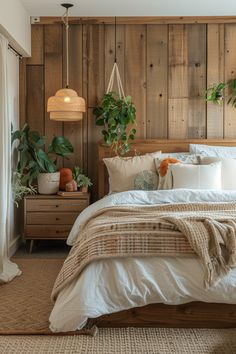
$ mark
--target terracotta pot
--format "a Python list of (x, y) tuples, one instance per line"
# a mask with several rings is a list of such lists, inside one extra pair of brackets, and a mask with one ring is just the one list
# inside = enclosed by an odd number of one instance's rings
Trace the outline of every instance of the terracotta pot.
[(38, 177), (38, 193), (41, 194), (55, 194), (59, 191), (60, 173), (61, 172), (56, 172), (54, 173), (40, 173)]
[(80, 191), (84, 193), (87, 193), (88, 191), (88, 187), (80, 187)]

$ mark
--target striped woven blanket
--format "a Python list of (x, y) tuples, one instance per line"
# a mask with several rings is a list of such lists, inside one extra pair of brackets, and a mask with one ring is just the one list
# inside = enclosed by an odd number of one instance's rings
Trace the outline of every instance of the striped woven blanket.
[(205, 267), (205, 286), (208, 287), (213, 285), (229, 272), (231, 268), (236, 266), (236, 203), (188, 203), (184, 204), (173, 204), (149, 206), (115, 206), (102, 209), (81, 225), (77, 240), (66, 260), (56, 280), (52, 293), (52, 299), (55, 300), (59, 292), (68, 284), (79, 275), (88, 264), (96, 260), (124, 257), (176, 256), (183, 256), (195, 254), (199, 256)]

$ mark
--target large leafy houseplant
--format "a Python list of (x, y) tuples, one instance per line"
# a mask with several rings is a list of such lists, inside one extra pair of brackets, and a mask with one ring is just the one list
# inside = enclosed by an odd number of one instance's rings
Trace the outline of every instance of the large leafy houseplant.
[[(102, 133), (104, 141), (107, 145), (111, 146), (112, 150), (119, 154), (123, 155), (130, 150), (130, 145), (129, 141), (135, 139), (136, 129), (131, 126), (136, 122), (136, 110), (134, 105), (130, 96), (124, 98), (120, 98), (118, 94), (114, 92), (109, 92), (104, 95), (100, 106), (94, 108), (93, 112), (95, 116), (96, 120), (96, 125), (102, 127)], [(127, 129), (130, 124), (131, 128)]]
[(17, 172), (22, 175), (22, 183), (26, 184), (31, 185), (34, 180), (38, 177), (40, 173), (55, 173), (57, 170), (57, 165), (58, 157), (68, 158), (73, 151), (73, 147), (69, 140), (63, 137), (59, 136), (55, 136), (52, 140), (48, 147), (47, 151), (45, 152), (46, 138), (36, 131), (31, 131), (29, 125), (25, 124), (21, 130), (17, 130), (12, 133), (12, 143), (18, 139), (18, 143), (17, 149), (19, 152), (19, 160), (17, 168)]

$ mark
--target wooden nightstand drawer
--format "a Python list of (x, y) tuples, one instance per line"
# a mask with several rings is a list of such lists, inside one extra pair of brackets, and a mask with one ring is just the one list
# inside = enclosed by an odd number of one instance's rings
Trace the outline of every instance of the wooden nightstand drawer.
[(36, 212), (43, 211), (41, 212), (53, 211), (57, 212), (64, 211), (80, 212), (88, 206), (89, 204), (88, 200), (84, 199), (79, 200), (73, 199), (61, 199), (57, 198), (53, 199), (32, 199), (28, 198), (26, 204), (26, 212), (35, 211)]
[(89, 206), (90, 194), (81, 192), (73, 196), (46, 195), (32, 195), (25, 197), (24, 202), (24, 237), (31, 240), (30, 247), (30, 252), (32, 251), (34, 240), (47, 239), (55, 240), (57, 239), (66, 240), (79, 213)]
[(50, 212), (46, 213), (40, 212), (28, 212), (26, 215), (26, 224), (29, 225), (73, 225), (75, 221), (79, 214), (78, 212), (69, 212), (71, 213), (65, 212), (58, 212), (60, 213)]
[(72, 225), (26, 225), (25, 230), (25, 238), (34, 239), (52, 239), (50, 238), (59, 239), (67, 239), (67, 238), (72, 227)]

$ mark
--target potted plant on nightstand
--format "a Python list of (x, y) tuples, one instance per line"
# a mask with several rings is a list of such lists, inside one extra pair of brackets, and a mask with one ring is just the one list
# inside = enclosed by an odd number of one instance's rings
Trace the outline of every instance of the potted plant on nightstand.
[(23, 128), (12, 133), (12, 144), (15, 140), (19, 140), (19, 144), (17, 148), (19, 152), (19, 161), (17, 170), (22, 176), (22, 183), (30, 185), (36, 178), (38, 181), (38, 192), (41, 194), (54, 194), (58, 192), (59, 188), (60, 173), (57, 170), (57, 165), (58, 157), (68, 158), (68, 157), (73, 151), (73, 147), (69, 141), (66, 138), (59, 136), (54, 137), (48, 147), (48, 152), (44, 150), (46, 142), (45, 137), (40, 135), (40, 133), (36, 131), (31, 131), (29, 125), (25, 124)]
[(92, 186), (93, 184), (90, 179), (90, 178), (83, 174), (81, 168), (77, 166), (75, 166), (73, 170), (73, 178), (77, 183), (78, 188), (80, 188), (80, 191), (86, 193), (88, 192), (88, 188)]

